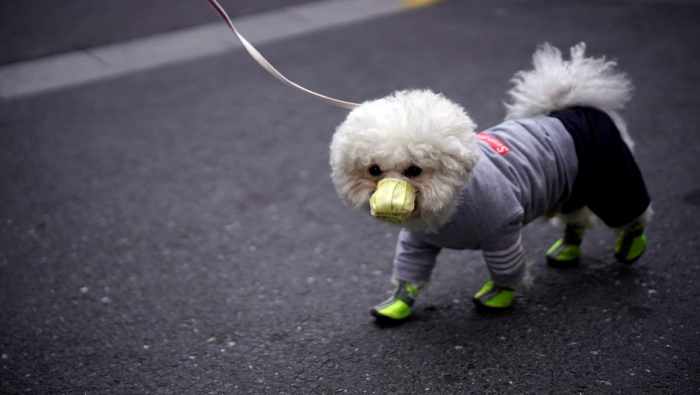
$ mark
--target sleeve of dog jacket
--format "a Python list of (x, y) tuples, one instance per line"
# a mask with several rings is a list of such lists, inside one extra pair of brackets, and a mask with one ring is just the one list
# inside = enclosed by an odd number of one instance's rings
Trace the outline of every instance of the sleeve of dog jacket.
[(524, 251), (521, 241), (521, 231), (522, 223), (519, 221), (521, 217), (514, 218), (502, 227), (494, 234), (483, 240), (481, 245), (484, 260), (495, 284), (500, 286), (513, 287), (519, 283), (525, 273), (526, 268)]
[(441, 249), (422, 240), (415, 234), (403, 228), (399, 233), (393, 267), (393, 278), (416, 283), (427, 283), (430, 279), (431, 274), (436, 262), (436, 258)]

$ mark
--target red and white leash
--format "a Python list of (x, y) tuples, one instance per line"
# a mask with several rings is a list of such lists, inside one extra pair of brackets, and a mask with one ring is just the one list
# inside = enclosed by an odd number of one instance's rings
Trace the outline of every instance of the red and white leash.
[(272, 75), (287, 85), (304, 93), (316, 99), (328, 104), (350, 110), (356, 108), (359, 104), (336, 99), (314, 92), (299, 85), (291, 81), (285, 77), (269, 63), (255, 47), (251, 44), (237, 31), (228, 15), (221, 5), (215, 0), (208, 0), (211, 5), (215, 9), (228, 25), (237, 38), (253, 59)]

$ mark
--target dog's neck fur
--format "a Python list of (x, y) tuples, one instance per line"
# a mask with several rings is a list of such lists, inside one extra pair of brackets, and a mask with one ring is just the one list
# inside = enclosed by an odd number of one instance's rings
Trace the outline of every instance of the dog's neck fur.
[(455, 188), (452, 198), (439, 210), (435, 212), (431, 212), (430, 215), (422, 215), (426, 213), (421, 213), (420, 217), (416, 218), (411, 218), (404, 222), (404, 227), (410, 231), (428, 233), (436, 233), (445, 225), (450, 222), (455, 214), (460, 203), (461, 202), (460, 195), (461, 188)]

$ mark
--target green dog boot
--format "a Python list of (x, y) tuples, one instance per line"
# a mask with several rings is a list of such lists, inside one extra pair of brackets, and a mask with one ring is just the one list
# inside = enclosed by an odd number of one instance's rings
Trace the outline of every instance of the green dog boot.
[(490, 280), (483, 286), (481, 290), (474, 295), (473, 301), (476, 306), (478, 311), (485, 312), (491, 312), (502, 311), (511, 306), (514, 296), (515, 289), (510, 287), (502, 287), (495, 285), (493, 281)]
[(396, 291), (389, 299), (384, 302), (373, 307), (370, 312), (377, 320), (387, 322), (398, 322), (407, 319), (410, 315), (411, 311), (411, 307), (414, 303), (416, 297), (420, 294), (420, 290), (416, 287), (404, 281), (400, 281)]
[(632, 264), (642, 256), (645, 251), (647, 243), (643, 225), (640, 224), (629, 230), (621, 232), (617, 239), (615, 247), (615, 258), (620, 262), (628, 264)]
[(556, 241), (549, 249), (546, 254), (547, 262), (549, 266), (557, 268), (567, 268), (572, 267), (578, 264), (581, 251), (581, 245), (583, 236), (585, 232), (585, 227), (576, 225), (567, 225), (564, 237)]

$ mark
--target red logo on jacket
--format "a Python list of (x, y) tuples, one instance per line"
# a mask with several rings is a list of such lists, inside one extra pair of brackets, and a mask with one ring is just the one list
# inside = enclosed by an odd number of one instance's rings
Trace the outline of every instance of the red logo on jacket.
[(477, 140), (483, 141), (490, 145), (498, 154), (502, 156), (511, 151), (509, 147), (508, 147), (495, 137), (489, 135), (484, 132), (477, 135)]

